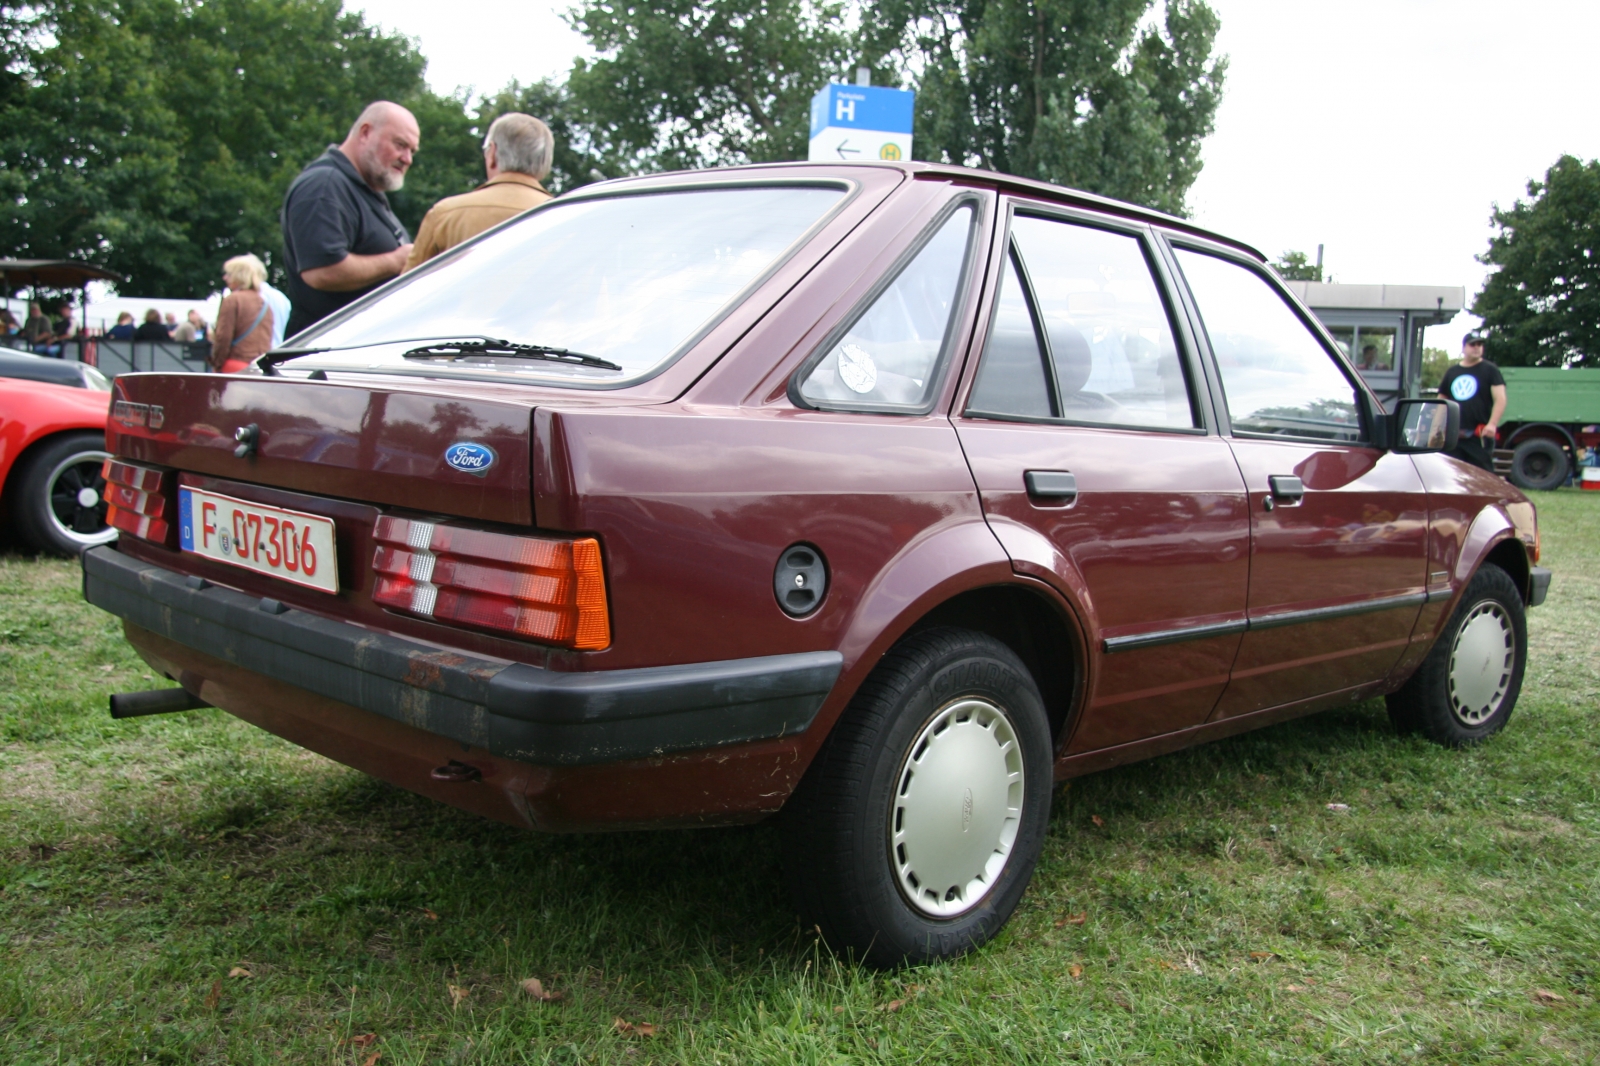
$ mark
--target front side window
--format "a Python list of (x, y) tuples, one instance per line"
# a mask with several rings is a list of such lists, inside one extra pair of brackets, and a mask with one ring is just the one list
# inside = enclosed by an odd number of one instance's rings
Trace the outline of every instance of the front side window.
[[(1137, 236), (1054, 220), (1019, 215), (1012, 223), (1012, 255), (1003, 281), (996, 315), (969, 405), (969, 412), (1031, 417), (1054, 416), (1070, 422), (1186, 430), (1198, 424), (1166, 308)], [(1034, 369), (1042, 359), (1050, 390), (1041, 397), (1034, 394), (1044, 375)]]
[(1175, 251), (1196, 303), (1220, 373), (1230, 419), (1235, 433), (1304, 437), (1342, 441), (1359, 441), (1362, 435), (1355, 389), (1316, 337), (1264, 278), (1241, 264), (1182, 248)]
[(804, 371), (798, 393), (806, 403), (825, 408), (919, 411), (929, 404), (942, 366), (968, 248), (975, 211), (970, 202), (957, 208), (870, 306), (808, 371)]
[[(294, 346), (332, 349), (300, 360), (295, 368), (367, 369), (424, 365), (431, 371), (454, 366), (503, 375), (564, 379), (568, 383), (613, 385), (644, 377), (684, 350), (756, 283), (846, 195), (841, 186), (778, 185), (690, 189), (555, 201), (479, 241), (454, 250), (405, 277), (372, 302), (297, 337)], [(426, 341), (486, 339), (563, 349), (593, 357), (593, 361), (558, 361), (486, 351), (451, 357), (405, 355)]]

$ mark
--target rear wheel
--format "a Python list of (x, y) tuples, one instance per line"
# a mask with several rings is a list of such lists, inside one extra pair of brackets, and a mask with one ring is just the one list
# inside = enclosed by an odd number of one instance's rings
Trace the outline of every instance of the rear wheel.
[(1509, 480), (1520, 488), (1544, 491), (1557, 488), (1565, 482), (1569, 472), (1566, 452), (1557, 442), (1544, 438), (1532, 438), (1522, 442), (1514, 449)]
[(90, 547), (114, 540), (117, 531), (106, 524), (105, 483), (101, 475), (102, 464), (108, 456), (101, 433), (86, 432), (61, 435), (38, 446), (24, 462), (11, 503), (17, 532), (27, 544), (39, 551), (71, 557)]
[(877, 967), (952, 958), (991, 939), (1010, 916), (1030, 880), (1045, 834), (1051, 790), (1051, 736), (1043, 703), (1028, 670), (1008, 647), (985, 634), (942, 627), (909, 636), (887, 654), (852, 702), (784, 812), (785, 864), (792, 895), (806, 925), (819, 928), (830, 945)]
[(1441, 635), (1423, 663), (1404, 687), (1386, 699), (1391, 719), (1401, 733), (1418, 733), (1445, 746), (1460, 747), (1480, 741), (1503, 728), (1514, 708), (1524, 673), (1527, 647), (1524, 602), (1509, 574), (1493, 564), (1485, 564), (1474, 576)]

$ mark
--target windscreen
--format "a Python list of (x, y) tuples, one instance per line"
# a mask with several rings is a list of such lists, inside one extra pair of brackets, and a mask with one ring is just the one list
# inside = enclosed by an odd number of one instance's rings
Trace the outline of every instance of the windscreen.
[[(295, 338), (292, 347), (331, 349), (286, 365), (291, 368), (454, 367), (588, 384), (622, 383), (646, 375), (679, 353), (770, 268), (846, 194), (837, 185), (706, 188), (553, 202), (473, 244), (457, 249), (402, 279), (375, 300), (330, 325), (317, 326)], [(484, 338), (566, 350), (594, 357), (588, 364), (475, 352), (446, 360), (403, 355), (424, 342)]]

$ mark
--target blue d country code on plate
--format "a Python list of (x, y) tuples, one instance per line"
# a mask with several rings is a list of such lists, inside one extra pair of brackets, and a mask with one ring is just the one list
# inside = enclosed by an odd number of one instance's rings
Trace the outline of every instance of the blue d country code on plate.
[(338, 592), (335, 529), (331, 519), (248, 501), (182, 486), (179, 492), (180, 547), (185, 551), (302, 586), (329, 592)]

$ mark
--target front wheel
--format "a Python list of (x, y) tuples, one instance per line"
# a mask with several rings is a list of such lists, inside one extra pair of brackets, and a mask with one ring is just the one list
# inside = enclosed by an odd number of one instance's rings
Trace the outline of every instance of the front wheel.
[(1503, 728), (1515, 706), (1524, 674), (1527, 644), (1524, 600), (1507, 572), (1492, 564), (1484, 564), (1470, 581), (1456, 609), (1425, 660), (1405, 686), (1386, 699), (1390, 716), (1399, 733), (1417, 733), (1445, 746), (1460, 747), (1479, 742)]
[(16, 475), (18, 480), (11, 502), (16, 530), (25, 542), (38, 551), (70, 557), (96, 545), (114, 540), (118, 532), (106, 523), (105, 483), (100, 471), (107, 456), (102, 433), (84, 432), (67, 434), (48, 440), (31, 452)]
[(805, 926), (819, 928), (830, 945), (877, 967), (952, 958), (991, 939), (1010, 917), (1031, 877), (1046, 831), (1051, 790), (1051, 736), (1043, 702), (1027, 668), (1007, 646), (985, 634), (942, 627), (910, 635), (887, 654), (853, 700), (783, 813), (786, 875)]

